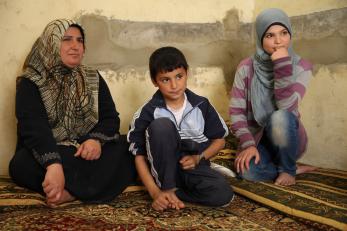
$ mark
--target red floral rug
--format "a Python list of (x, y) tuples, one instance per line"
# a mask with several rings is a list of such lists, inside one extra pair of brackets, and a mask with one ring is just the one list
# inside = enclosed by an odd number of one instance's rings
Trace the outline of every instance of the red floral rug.
[(322, 225), (304, 220), (297, 220), (260, 205), (240, 196), (236, 195), (233, 201), (229, 206), (221, 208), (214, 208), (188, 204), (186, 208), (178, 211), (174, 210), (170, 210), (160, 213), (155, 211), (151, 208), (149, 195), (144, 191), (125, 192), (109, 204), (83, 204), (77, 201), (69, 203), (54, 209), (47, 207), (42, 196), (38, 194), (17, 186), (7, 177), (0, 177), (0, 230), (215, 230), (294, 230), (333, 230), (328, 226)]

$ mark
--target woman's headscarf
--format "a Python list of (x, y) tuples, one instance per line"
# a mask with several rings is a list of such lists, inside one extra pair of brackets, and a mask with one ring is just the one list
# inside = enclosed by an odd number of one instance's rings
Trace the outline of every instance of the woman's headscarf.
[(98, 95), (99, 81), (97, 72), (82, 65), (71, 68), (63, 64), (60, 54), (60, 49), (61, 41), (67, 29), (71, 26), (77, 26), (83, 34), (81, 26), (71, 20), (61, 19), (53, 21), (47, 25), (40, 37), (36, 41), (26, 59), (23, 69), (23, 75), (18, 77), (18, 81), (22, 78), (28, 78), (37, 85), (39, 91), (48, 116), (49, 124), (52, 130), (53, 135), (57, 142), (73, 141), (79, 137), (86, 134), (95, 126), (98, 121)]
[[(274, 98), (274, 84), (273, 63), (269, 54), (263, 49), (262, 42), (263, 35), (271, 25), (278, 24), (286, 27), (291, 36), (293, 35), (289, 17), (280, 9), (271, 8), (263, 11), (257, 16), (255, 24), (256, 30), (256, 52), (253, 58), (253, 62), (254, 74), (251, 85), (251, 100), (254, 117), (258, 124), (264, 127), (269, 117), (276, 109)], [(293, 52), (292, 44), (290, 44), (288, 51), (293, 64), (297, 64), (300, 59), (300, 57)], [(295, 79), (295, 72), (293, 76)]]

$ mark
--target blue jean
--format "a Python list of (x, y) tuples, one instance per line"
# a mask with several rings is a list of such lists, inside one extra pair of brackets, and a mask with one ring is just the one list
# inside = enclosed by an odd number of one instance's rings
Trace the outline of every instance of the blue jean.
[(240, 177), (252, 181), (274, 181), (281, 172), (285, 172), (293, 176), (296, 174), (296, 160), (298, 159), (299, 143), (299, 138), (298, 129), (299, 125), (297, 117), (291, 112), (284, 110), (279, 110), (272, 113), (264, 129), (263, 135), (257, 147), (260, 157), (258, 164), (255, 164), (255, 157), (250, 162), (250, 168), (242, 174), (240, 172)]

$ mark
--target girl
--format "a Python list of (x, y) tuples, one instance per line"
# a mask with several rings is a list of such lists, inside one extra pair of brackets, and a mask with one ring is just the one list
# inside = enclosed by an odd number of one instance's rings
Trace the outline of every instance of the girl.
[(292, 45), (292, 28), (288, 17), (281, 9), (267, 9), (260, 13), (256, 20), (256, 52), (253, 56), (242, 61), (238, 67), (231, 93), (230, 114), (232, 123), (231, 128), (240, 141), (239, 152), (235, 161), (236, 170), (242, 178), (255, 181), (263, 181), (274, 180), (276, 184), (285, 186), (295, 184), (295, 175), (301, 173), (313, 170), (311, 166), (296, 166), (296, 160), (301, 157), (306, 148), (307, 138), (305, 130), (300, 120), (300, 115), (298, 109), (298, 103), (302, 99), (311, 76), (312, 65), (293, 52)]

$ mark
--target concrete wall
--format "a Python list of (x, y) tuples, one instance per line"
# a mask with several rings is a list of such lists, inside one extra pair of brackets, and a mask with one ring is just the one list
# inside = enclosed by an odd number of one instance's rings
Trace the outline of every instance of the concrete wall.
[(48, 22), (57, 18), (72, 18), (81, 22), (86, 29), (87, 43), (85, 63), (99, 68), (109, 85), (118, 110), (121, 114), (121, 131), (125, 132), (134, 111), (150, 97), (155, 89), (150, 82), (147, 65), (148, 56), (154, 49), (164, 45), (173, 45), (179, 47), (186, 55), (191, 67), (189, 75), (189, 88), (209, 98), (223, 117), (227, 119), (228, 92), (231, 86), (236, 65), (242, 58), (252, 54), (254, 47), (253, 27), (252, 22), (258, 12), (267, 7), (280, 7), (286, 10), (292, 18), (295, 34), (295, 51), (315, 64), (314, 77), (301, 107), (303, 120), (309, 134), (310, 144), (308, 151), (303, 161), (326, 167), (347, 169), (347, 147), (346, 128), (347, 109), (343, 89), (347, 80), (343, 74), (347, 69), (346, 41), (347, 31), (346, 27), (347, 1), (329, 0), (290, 1), (242, 0), (235, 1), (217, 0), (150, 0), (142, 1), (128, 0), (104, 1), (80, 0), (70, 1), (38, 0), (34, 1), (14, 0), (0, 0), (0, 41), (3, 46), (0, 55), (0, 69), (3, 73), (0, 95), (0, 130), (3, 131), (0, 141), (0, 174), (6, 174), (8, 162), (14, 152), (16, 140), (16, 129), (14, 113), (15, 78), (21, 71), (21, 66), (33, 43)]

